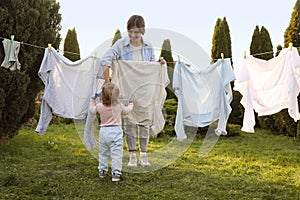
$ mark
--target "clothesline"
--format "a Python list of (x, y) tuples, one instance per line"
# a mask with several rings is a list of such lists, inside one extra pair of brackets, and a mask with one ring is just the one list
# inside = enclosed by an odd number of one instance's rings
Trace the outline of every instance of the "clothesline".
[[(22, 45), (26, 45), (31, 46), (37, 48), (45, 49), (45, 47), (40, 46), (28, 43), (22, 42), (19, 43)], [(275, 53), (273, 51), (269, 51), (269, 52), (258, 53), (254, 54), (250, 54), (250, 55), (255, 56), (268, 54), (273, 53), (271, 54)], [(62, 51), (65, 53), (73, 54), (75, 55), (79, 55), (80, 57), (80, 54), (78, 53), (67, 51)], [(11, 39), (5, 38), (4, 38), (0, 36), (0, 39), (6, 39), (10, 40)], [(176, 63), (176, 61), (172, 62), (166, 62), (169, 63)], [(61, 50), (57, 49), (58, 52), (61, 52)], [(298, 49), (300, 48), (300, 47), (294, 47)], [(281, 50), (278, 50), (280, 51), (277, 51), (278, 54)], [(214, 61), (218, 60), (219, 59), (214, 59)], [(229, 58), (233, 58), (231, 57), (226, 57)]]
[[(35, 47), (36, 48), (45, 49), (45, 47), (32, 44), (23, 42), (20, 42), (21, 45), (25, 45)], [(73, 52), (65, 51), (64, 52), (64, 53), (75, 54), (75, 55), (79, 55), (81, 54)], [(7, 38), (4, 38), (0, 36), (0, 39), (4, 39), (2, 40), (6, 39), (11, 40)], [(57, 50), (58, 52), (62, 52), (58, 49)]]

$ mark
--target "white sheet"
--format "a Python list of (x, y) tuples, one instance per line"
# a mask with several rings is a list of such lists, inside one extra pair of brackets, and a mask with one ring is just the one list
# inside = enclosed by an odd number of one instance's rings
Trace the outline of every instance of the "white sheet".
[(242, 130), (246, 132), (254, 132), (255, 119), (254, 114), (254, 109), (258, 114), (258, 116), (262, 116), (274, 114), (288, 107), (288, 113), (295, 121), (299, 120), (299, 116), (297, 96), (298, 96), (300, 87), (300, 58), (296, 48), (292, 48), (292, 50), (286, 48), (282, 50), (278, 56), (267, 61), (249, 56), (246, 59), (242, 58), (234, 70), (237, 78), (234, 85), (234, 90), (239, 91), (242, 95), (241, 103), (245, 109)]

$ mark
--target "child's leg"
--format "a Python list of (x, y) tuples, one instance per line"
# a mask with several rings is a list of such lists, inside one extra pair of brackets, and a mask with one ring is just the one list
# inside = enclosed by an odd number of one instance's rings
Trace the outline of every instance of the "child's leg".
[(99, 160), (99, 164), (98, 168), (100, 172), (104, 171), (107, 172), (108, 170), (108, 163), (110, 155), (110, 151), (109, 142), (108, 138), (109, 132), (107, 132), (107, 128), (102, 126), (99, 132), (99, 141), (100, 147)]
[(110, 133), (112, 137), (112, 142), (110, 146), (111, 150), (112, 164), (112, 174), (121, 175), (122, 171), (122, 167), (123, 149), (123, 132), (121, 128), (122, 127), (111, 127), (112, 132)]

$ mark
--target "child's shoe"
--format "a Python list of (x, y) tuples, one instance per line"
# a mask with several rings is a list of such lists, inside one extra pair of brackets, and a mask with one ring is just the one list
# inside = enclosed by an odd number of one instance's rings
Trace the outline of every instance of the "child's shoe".
[(107, 171), (106, 171), (102, 170), (104, 171), (99, 172), (99, 177), (101, 178), (105, 178), (107, 175)]
[(112, 177), (112, 181), (115, 182), (122, 180), (121, 179), (121, 175), (119, 174), (113, 174)]

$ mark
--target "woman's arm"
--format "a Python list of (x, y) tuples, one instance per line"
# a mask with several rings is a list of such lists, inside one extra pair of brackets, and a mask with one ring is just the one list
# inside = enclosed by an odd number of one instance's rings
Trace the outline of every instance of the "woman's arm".
[(110, 67), (106, 66), (102, 66), (104, 71), (104, 75), (105, 83), (110, 83), (110, 79), (109, 70)]
[(105, 54), (103, 56), (101, 60), (101, 64), (100, 64), (103, 69), (104, 74), (105, 82), (108, 83), (110, 82), (109, 71), (110, 66), (111, 68), (112, 62), (112, 61), (119, 57), (121, 52), (120, 48), (122, 45), (122, 40), (118, 40), (113, 46), (109, 48)]

